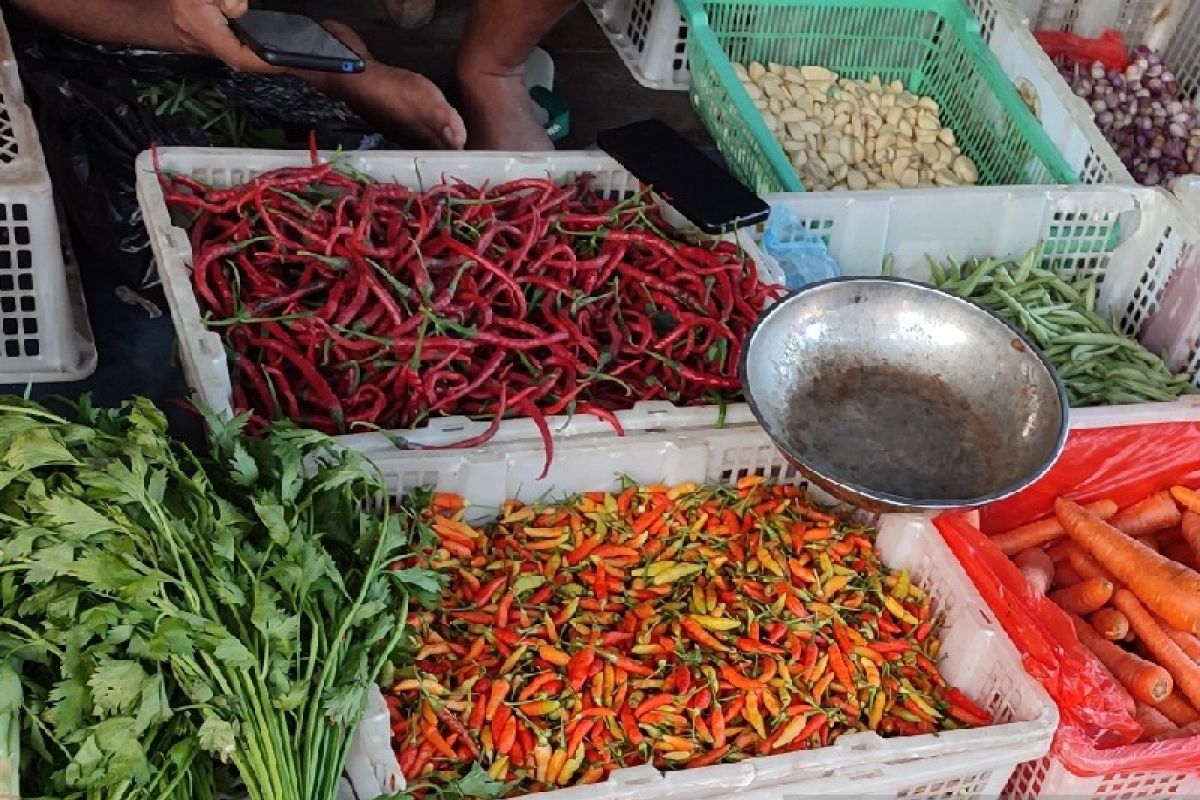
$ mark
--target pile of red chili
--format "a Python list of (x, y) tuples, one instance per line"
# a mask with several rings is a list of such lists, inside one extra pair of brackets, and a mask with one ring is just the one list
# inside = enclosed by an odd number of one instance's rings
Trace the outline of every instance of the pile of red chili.
[(169, 204), (192, 211), (193, 283), (209, 325), (221, 332), (232, 362), (235, 408), (252, 412), (252, 425), (282, 417), (327, 432), (415, 428), (432, 415), (472, 415), (494, 420), (492, 432), (506, 414), (532, 417), (545, 432), (544, 416), (590, 413), (617, 425), (613, 412), (643, 400), (662, 399), (682, 404), (721, 403), (739, 393), (738, 359), (744, 338), (767, 302), (782, 290), (760, 282), (756, 267), (733, 242), (690, 238), (670, 226), (645, 192), (616, 198), (597, 191), (586, 177), (561, 186), (549, 179), (525, 179), (488, 187), (450, 181), (424, 191), (348, 175), (331, 163), (271, 171), (235, 188), (215, 189), (178, 174), (162, 175)]
[(435, 495), (426, 516), (439, 544), (423, 558), (453, 576), (440, 610), (410, 614), (416, 663), (397, 678), (388, 697), (399, 763), (417, 797), (460, 778), (477, 762), (516, 794), (599, 781), (616, 768), (650, 763), (659, 768), (693, 767), (827, 745), (844, 732), (869, 729), (891, 736), (989, 724), (991, 716), (945, 682), (935, 664), (939, 648), (932, 601), (905, 573), (885, 569), (872, 547), (873, 531), (811, 505), (796, 487), (771, 486), (752, 476), (732, 487), (630, 486), (618, 494), (591, 493), (554, 505), (505, 504), (496, 522), (482, 529), (464, 523), (461, 498)]

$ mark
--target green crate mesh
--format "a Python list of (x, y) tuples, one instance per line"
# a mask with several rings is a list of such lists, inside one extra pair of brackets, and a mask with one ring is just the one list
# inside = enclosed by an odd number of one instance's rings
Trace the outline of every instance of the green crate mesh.
[(978, 24), (961, 0), (922, 0), (884, 3), (877, 0), (766, 0), (678, 0), (690, 21), (689, 51), (692, 67), (691, 99), (731, 167), (742, 180), (759, 192), (798, 191), (804, 189), (784, 152), (734, 74), (731, 62), (772, 61), (793, 66), (822, 65), (848, 78), (867, 79), (877, 74), (884, 83), (899, 79), (910, 92), (932, 96), (940, 105), (942, 123), (952, 128), (963, 151), (977, 163), (981, 185), (1011, 185), (1079, 182), (1067, 163), (1028, 110), (978, 34)]

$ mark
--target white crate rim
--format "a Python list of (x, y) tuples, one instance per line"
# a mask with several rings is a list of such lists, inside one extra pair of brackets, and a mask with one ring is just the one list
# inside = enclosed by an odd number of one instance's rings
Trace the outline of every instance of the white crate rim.
[[(985, 728), (885, 739), (869, 733), (846, 735), (826, 748), (749, 760), (740, 763), (662, 773), (647, 766), (615, 771), (606, 783), (530, 795), (541, 800), (653, 800), (742, 796), (767, 799), (813, 796), (813, 792), (842, 795), (859, 791), (853, 776), (887, 765), (879, 789), (898, 793), (921, 783), (921, 766), (948, 757), (955, 760), (957, 772), (971, 774), (976, 757), (998, 757), (1005, 777), (1017, 763), (1044, 755), (1058, 723), (1058, 710), (1039, 683), (1024, 672), (1020, 656), (927, 516), (907, 515), (882, 516), (877, 547), (888, 566), (908, 568), (916, 581), (927, 586), (931, 575), (949, 581), (955, 597), (947, 612), (947, 634), (943, 644), (947, 677), (970, 695), (972, 687), (965, 681), (978, 678), (975, 658), (952, 652), (951, 627), (958, 624), (987, 633), (988, 663), (998, 664), (1025, 705), (1022, 719)], [(485, 516), (511, 495), (527, 501), (584, 491), (613, 489), (618, 472), (643, 483), (717, 482), (746, 473), (760, 473), (795, 484), (801, 482), (759, 427), (715, 431), (685, 431), (669, 436), (638, 433), (620, 441), (599, 438), (570, 440), (560, 448), (548, 479), (536, 480), (543, 464), (539, 445), (531, 442), (514, 445), (503, 451), (459, 451), (375, 459), (392, 492), (402, 492), (421, 484), (461, 494)]]
[[(191, 248), (186, 232), (174, 225), (154, 168), (155, 157), (163, 169), (182, 172), (213, 171), (248, 173), (286, 166), (311, 165), (311, 157), (307, 152), (176, 147), (141, 154), (137, 163), (137, 190), (156, 263), (172, 315), (189, 386), (206, 405), (218, 411), (230, 411), (231, 380), (219, 334), (206, 330), (190, 280)], [(356, 169), (386, 178), (390, 169), (401, 175), (414, 169), (428, 182), (446, 176), (483, 174), (493, 183), (514, 177), (600, 170), (628, 176), (627, 172), (607, 155), (597, 151), (526, 154), (501, 152), (442, 154), (419, 151), (371, 152), (321, 155), (322, 160), (336, 156)], [(400, 436), (413, 443), (444, 446), (483, 433), (491, 423), (459, 416), (433, 419), (417, 431), (351, 434), (341, 438), (358, 450), (395, 450), (394, 436)], [(722, 416), (716, 406), (677, 407), (667, 401), (643, 402), (615, 414), (626, 431), (714, 427)], [(590, 415), (549, 417), (548, 423), (557, 437), (616, 432), (608, 424)], [(491, 444), (540, 438), (537, 427), (529, 418), (504, 419)], [(748, 233), (739, 233), (738, 240), (768, 280), (783, 282), (777, 266), (760, 252)], [(745, 403), (730, 403), (724, 412), (725, 425), (752, 423), (753, 416)]]

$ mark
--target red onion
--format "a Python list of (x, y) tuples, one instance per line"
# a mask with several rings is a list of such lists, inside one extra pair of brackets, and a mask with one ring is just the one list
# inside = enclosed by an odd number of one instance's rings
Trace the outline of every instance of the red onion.
[(1192, 100), (1181, 97), (1176, 76), (1163, 62), (1160, 54), (1140, 45), (1131, 54), (1131, 61), (1125, 71), (1107, 70), (1100, 61), (1087, 66), (1072, 64), (1064, 56), (1056, 60), (1056, 66), (1075, 94), (1087, 102), (1101, 131), (1110, 142), (1135, 180), (1145, 185), (1157, 185), (1168, 182), (1181, 174), (1200, 173), (1200, 120)]

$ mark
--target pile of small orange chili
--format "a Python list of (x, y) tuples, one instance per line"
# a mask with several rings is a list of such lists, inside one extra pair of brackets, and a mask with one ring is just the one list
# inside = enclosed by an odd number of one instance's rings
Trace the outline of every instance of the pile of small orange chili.
[(799, 489), (748, 476), (732, 487), (631, 485), (616, 494), (588, 493), (550, 505), (505, 504), (497, 520), (481, 529), (464, 523), (461, 498), (437, 494), (425, 515), (439, 543), (428, 560), (452, 576), (440, 609), (411, 614), (415, 663), (398, 676), (388, 695), (394, 741), (402, 770), (415, 791), (459, 779), (477, 762), (514, 795), (601, 780), (613, 769), (649, 763), (660, 768), (694, 767), (826, 745), (845, 732), (871, 730), (892, 736), (990, 724), (990, 715), (944, 681), (936, 666), (938, 643), (932, 600), (905, 573), (884, 568), (872, 545), (873, 530), (812, 505)]

